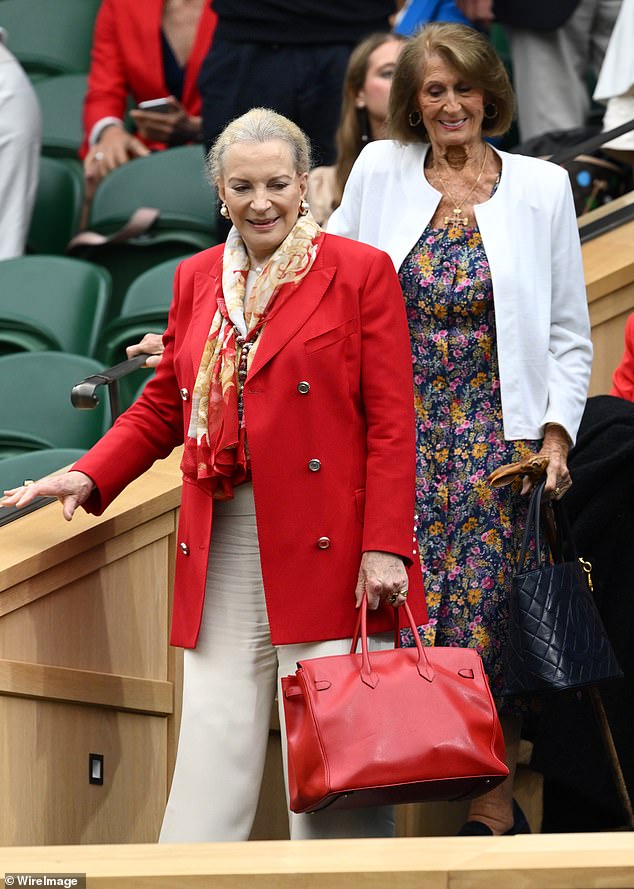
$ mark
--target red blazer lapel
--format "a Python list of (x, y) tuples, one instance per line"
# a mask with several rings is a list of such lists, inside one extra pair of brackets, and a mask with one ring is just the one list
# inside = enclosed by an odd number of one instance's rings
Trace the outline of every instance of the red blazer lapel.
[(152, 73), (151, 77), (161, 83), (161, 95), (167, 95), (168, 91), (165, 83), (161, 37), (163, 2), (154, 0), (147, 4), (137, 4), (135, 11), (138, 16), (139, 29), (146, 32), (146, 39), (144, 45), (136, 47), (137, 52), (141, 51), (144, 57), (146, 70)]
[(197, 80), (201, 65), (211, 44), (217, 21), (217, 15), (207, 2), (201, 13), (196, 35), (185, 69), (182, 99), (183, 103), (190, 109), (190, 113), (200, 113), (201, 101), (197, 84)]
[(298, 283), (282, 286), (277, 298), (280, 302), (271, 321), (265, 325), (259, 344), (249, 371), (249, 381), (270, 361), (299, 330), (316, 309), (329, 286), (336, 271), (336, 267), (316, 268), (318, 260), (303, 280)]

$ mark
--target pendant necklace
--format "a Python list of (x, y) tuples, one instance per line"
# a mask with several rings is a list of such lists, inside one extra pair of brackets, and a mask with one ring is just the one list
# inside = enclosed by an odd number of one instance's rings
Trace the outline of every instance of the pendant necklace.
[(472, 187), (466, 196), (459, 202), (455, 198), (451, 193), (438, 169), (435, 169), (435, 173), (442, 184), (444, 188), (446, 195), (454, 205), (452, 215), (444, 217), (444, 225), (452, 224), (458, 226), (466, 226), (468, 222), (468, 216), (463, 213), (462, 207), (466, 204), (478, 185), (484, 171), (488, 152), (488, 143), (485, 143), (485, 149), (481, 169)]

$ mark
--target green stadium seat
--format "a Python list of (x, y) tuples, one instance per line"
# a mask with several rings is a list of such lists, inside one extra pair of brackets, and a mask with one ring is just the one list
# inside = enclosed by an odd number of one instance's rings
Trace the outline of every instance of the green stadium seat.
[(68, 242), (77, 231), (83, 201), (84, 177), (80, 162), (40, 155), (38, 186), (27, 241), (27, 253), (63, 255)]
[(89, 357), (58, 352), (24, 352), (0, 357), (0, 457), (47, 447), (68, 448), (87, 450), (101, 437), (109, 426), (110, 414), (107, 399), (101, 400), (98, 406), (88, 411), (78, 411), (71, 405), (70, 392), (75, 384), (86, 377), (97, 374), (102, 370), (102, 365)]
[[(205, 249), (218, 242), (215, 211), (215, 192), (205, 180), (203, 154), (200, 145), (181, 146), (135, 159), (111, 172), (99, 185), (93, 199), (86, 232), (80, 232), (69, 249), (70, 253), (101, 264), (110, 271), (113, 281), (113, 292), (110, 320), (118, 316), (125, 294), (136, 277), (161, 262)], [(132, 236), (118, 235), (140, 208), (152, 208), (157, 212), (148, 225)]]
[(108, 324), (101, 338), (98, 354), (106, 365), (113, 365), (126, 359), (125, 347), (136, 342), (147, 332), (162, 333), (165, 329), (172, 297), (172, 287), (175, 270), (185, 256), (178, 256), (163, 262), (139, 275), (131, 284), (123, 300), (119, 315)]
[(140, 207), (155, 207), (161, 212), (153, 227), (154, 231), (181, 229), (199, 232), (208, 236), (209, 243), (216, 243), (215, 203), (217, 194), (205, 179), (204, 154), (199, 144), (176, 147), (134, 160), (112, 171), (98, 186), (92, 203), (88, 228), (107, 234), (116, 231)]
[(111, 284), (108, 272), (96, 265), (71, 257), (31, 255), (0, 261), (0, 352), (28, 350), (36, 351), (51, 349), (88, 356), (94, 355), (108, 313)]
[[(111, 366), (126, 360), (126, 347), (141, 340), (147, 332), (162, 334), (165, 329), (172, 297), (172, 287), (175, 269), (186, 256), (179, 256), (161, 263), (143, 273), (132, 282), (124, 298), (119, 316), (108, 324), (103, 334), (97, 354), (103, 361), (105, 366)], [(125, 409), (137, 398), (139, 386), (144, 384), (153, 373), (153, 369), (139, 368), (121, 380), (119, 384), (121, 403)]]
[(59, 74), (82, 72), (87, 73), (89, 69), (94, 22), (101, 0), (0, 0), (0, 23), (8, 33), (8, 46), (34, 82), (43, 75), (50, 76)]
[(33, 84), (40, 105), (42, 116), (42, 144), (41, 151), (45, 156), (68, 158), (77, 160), (78, 152), (83, 140), (82, 111), (87, 82), (85, 73), (60, 75), (39, 80)]

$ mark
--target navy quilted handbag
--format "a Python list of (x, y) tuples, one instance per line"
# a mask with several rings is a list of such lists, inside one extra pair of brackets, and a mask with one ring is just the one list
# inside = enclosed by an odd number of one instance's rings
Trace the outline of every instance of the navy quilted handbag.
[[(535, 694), (581, 688), (623, 676), (604, 628), (592, 594), (590, 563), (577, 557), (564, 507), (557, 501), (552, 501), (552, 506), (541, 504), (545, 481), (534, 487), (529, 506), (517, 572), (513, 579), (509, 605), (508, 637), (504, 655), (506, 695)], [(540, 538), (540, 528), (545, 512), (550, 513), (549, 543), (550, 559), (543, 557)], [(527, 556), (534, 565), (526, 567)], [(531, 541), (535, 547), (529, 553)]]

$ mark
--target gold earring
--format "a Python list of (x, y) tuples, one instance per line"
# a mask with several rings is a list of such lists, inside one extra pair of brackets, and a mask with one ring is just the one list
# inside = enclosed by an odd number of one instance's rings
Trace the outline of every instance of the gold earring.
[(309, 203), (304, 199), (300, 202), (299, 215), (304, 216), (308, 214), (310, 207)]
[(416, 110), (409, 113), (408, 118), (409, 123), (410, 127), (415, 128), (421, 123), (422, 117), (420, 110)]
[(496, 118), (498, 114), (498, 108), (495, 102), (490, 102), (485, 105), (483, 111), (484, 118), (487, 120), (492, 120)]
[(223, 218), (228, 219), (230, 215), (227, 206), (225, 202), (223, 201), (220, 207), (220, 214)]

